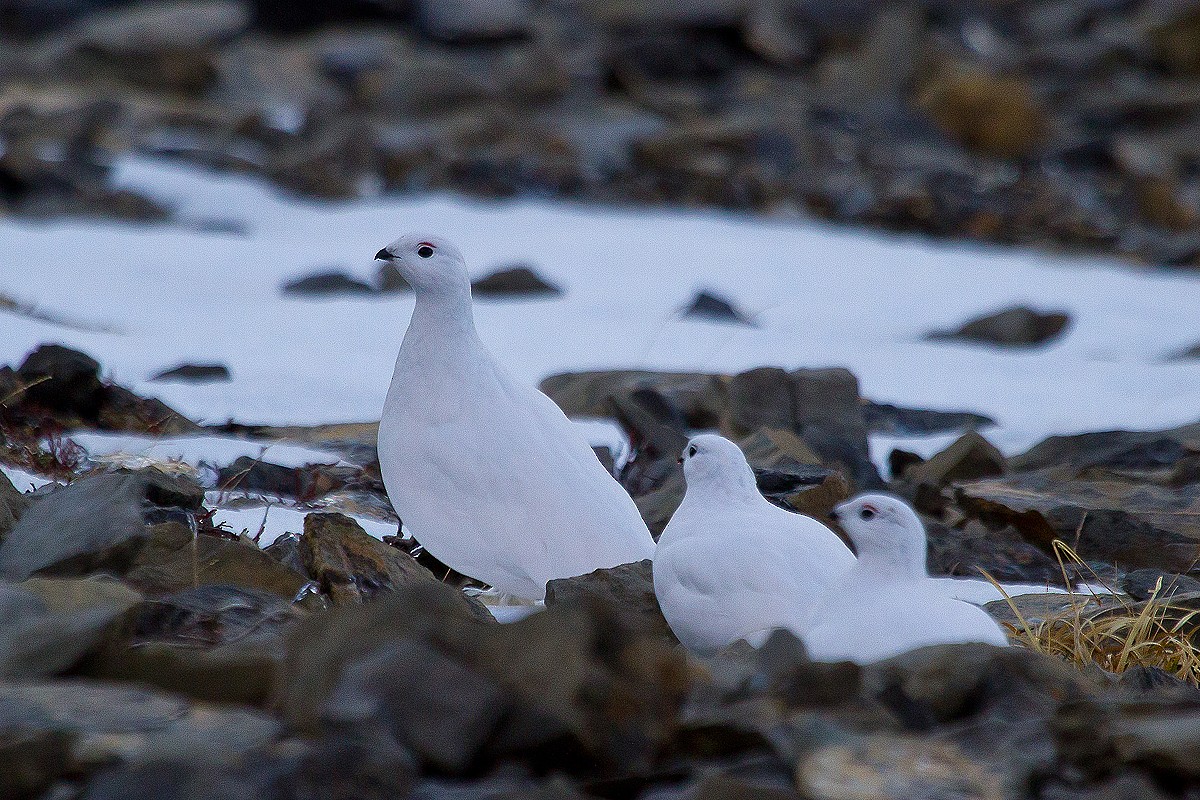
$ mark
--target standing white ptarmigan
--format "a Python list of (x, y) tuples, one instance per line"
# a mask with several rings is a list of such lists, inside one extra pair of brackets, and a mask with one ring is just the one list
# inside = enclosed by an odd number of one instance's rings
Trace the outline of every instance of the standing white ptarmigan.
[(654, 589), (664, 616), (675, 634), (688, 649), (698, 653), (711, 653), (741, 638), (775, 627), (786, 627), (798, 633), (827, 588), (854, 564), (854, 555), (832, 531), (816, 520), (776, 507), (760, 495), (753, 472), (737, 444), (717, 435), (705, 434), (691, 438), (681, 457), (687, 485), (685, 497), (659, 539), (653, 562)]
[(824, 661), (851, 661), (864, 665), (928, 645), (970, 642), (1006, 646), (1009, 640), (999, 625), (984, 610), (946, 595), (945, 589), (927, 575), (926, 563), (926, 534), (920, 518), (906, 503), (889, 495), (863, 495), (837, 507), (834, 514), (853, 542), (858, 554), (857, 563), (839, 579), (822, 600), (802, 638), (812, 658)]
[(393, 264), (415, 291), (415, 307), (398, 356), (379, 427), (378, 450), (384, 486), (406, 526), (425, 549), (446, 564), (507, 594), (540, 601), (549, 580), (650, 558), (655, 544), (632, 499), (600, 463), (588, 443), (553, 401), (535, 389), (512, 378), (493, 358), (477, 335), (473, 318), (470, 285), (462, 253), (443, 237), (406, 235), (380, 251), (375, 257)]

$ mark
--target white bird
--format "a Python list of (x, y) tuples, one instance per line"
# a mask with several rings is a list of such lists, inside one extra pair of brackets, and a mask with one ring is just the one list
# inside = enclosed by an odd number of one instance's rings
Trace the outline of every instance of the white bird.
[(381, 250), (375, 257), (393, 264), (415, 291), (415, 307), (399, 353), (377, 436), (384, 487), (406, 526), (425, 549), (453, 569), (490, 585), (502, 593), (532, 600), (543, 600), (547, 581), (653, 557), (654, 542), (631, 498), (599, 461), (585, 439), (554, 402), (534, 388), (512, 378), (494, 359), (481, 341), (474, 326), (469, 279), (462, 253), (443, 237), (407, 235)]
[(818, 521), (774, 506), (759, 493), (753, 472), (737, 444), (722, 437), (708, 434), (691, 438), (681, 457), (687, 487), (684, 499), (660, 537), (653, 561), (653, 586), (665, 618), (681, 643), (696, 653), (710, 653), (763, 629), (786, 627), (798, 632), (828, 587), (854, 564), (854, 555), (835, 533)]
[(967, 642), (979, 642), (1006, 647), (1008, 639), (1001, 627), (982, 609), (946, 595), (945, 589), (927, 575), (926, 563), (927, 536), (920, 518), (905, 502), (883, 494), (863, 495), (837, 507), (834, 513), (859, 553), (857, 561), (826, 594), (802, 637), (811, 657), (823, 661), (852, 661), (863, 665), (928, 645)]

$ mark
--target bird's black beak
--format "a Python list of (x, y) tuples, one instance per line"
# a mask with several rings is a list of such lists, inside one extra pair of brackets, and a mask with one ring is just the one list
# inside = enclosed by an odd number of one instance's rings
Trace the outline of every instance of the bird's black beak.
[(837, 521), (839, 520), (839, 514), (836, 509), (829, 512), (828, 517), (830, 520)]
[(683, 456), (679, 456), (677, 459), (677, 463), (681, 465), (685, 462)]
[(389, 261), (394, 260), (395, 256), (388, 250), (385, 248), (379, 251), (375, 256), (375, 260)]

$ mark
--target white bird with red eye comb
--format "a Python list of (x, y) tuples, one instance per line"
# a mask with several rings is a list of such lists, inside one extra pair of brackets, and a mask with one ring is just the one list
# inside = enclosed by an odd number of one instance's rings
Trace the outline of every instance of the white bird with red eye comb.
[(823, 661), (852, 661), (863, 665), (921, 647), (939, 644), (975, 642), (1005, 647), (1009, 640), (999, 625), (981, 608), (948, 596), (944, 587), (928, 576), (926, 565), (926, 534), (922, 522), (913, 509), (897, 498), (880, 494), (863, 495), (837, 507), (834, 515), (851, 539), (858, 554), (857, 562), (826, 593), (802, 636), (811, 657)]
[(604, 467), (577, 428), (546, 395), (511, 377), (495, 360), (478, 337), (473, 320), (470, 285), (464, 259), (457, 247), (443, 237), (408, 235), (379, 251), (375, 258), (392, 263), (415, 290), (415, 307), (401, 346), (380, 422), (378, 448), (382, 477), (389, 496), (404, 524), (425, 549), (451, 568), (490, 585), (504, 594), (535, 600), (543, 600), (547, 581), (653, 557), (655, 544), (632, 499)]

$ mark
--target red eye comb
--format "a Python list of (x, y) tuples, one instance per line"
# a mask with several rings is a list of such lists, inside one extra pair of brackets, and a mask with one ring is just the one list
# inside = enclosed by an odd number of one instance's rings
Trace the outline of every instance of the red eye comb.
[(417, 245), (420, 246), (427, 246), (436, 249), (435, 245), (429, 242), (421, 242)]

